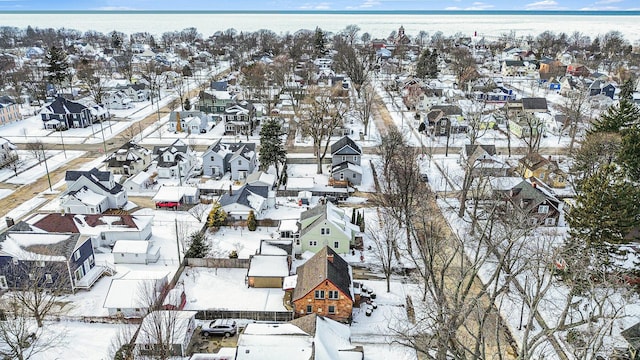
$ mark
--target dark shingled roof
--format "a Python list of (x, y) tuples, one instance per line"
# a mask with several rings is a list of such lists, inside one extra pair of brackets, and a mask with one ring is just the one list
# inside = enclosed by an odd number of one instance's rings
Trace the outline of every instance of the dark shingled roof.
[(65, 181), (77, 181), (80, 177), (84, 176), (92, 180), (96, 179), (99, 181), (108, 181), (112, 173), (108, 172), (99, 171), (97, 168), (93, 168), (92, 170), (86, 171), (68, 170), (65, 175)]
[(231, 194), (226, 193), (222, 195), (219, 201), (221, 206), (225, 206), (231, 204), (236, 203), (244, 205), (250, 207), (248, 197), (251, 192), (264, 198), (268, 198), (268, 186), (259, 186), (245, 185), (239, 189)]
[(530, 109), (539, 110), (543, 109), (546, 111), (548, 108), (547, 104), (547, 100), (544, 98), (522, 98), (522, 106), (524, 110)]
[(640, 322), (639, 322), (634, 325), (622, 331), (621, 334), (625, 339), (631, 348), (635, 349), (636, 350), (640, 349)]
[(114, 183), (114, 187), (110, 188), (105, 187), (100, 181), (109, 181), (111, 173), (107, 171), (107, 172), (100, 171), (94, 168), (89, 171), (80, 171), (70, 170), (66, 172), (65, 177), (65, 181), (75, 181), (84, 176), (104, 191), (111, 194), (115, 194), (120, 193), (123, 189), (122, 185), (118, 183)]
[(325, 246), (306, 262), (297, 269), (298, 280), (293, 293), (293, 299), (294, 301), (303, 297), (324, 281), (327, 280), (333, 283), (340, 291), (353, 300), (351, 290), (351, 280), (348, 263), (329, 247)]
[(46, 108), (53, 113), (58, 114), (76, 113), (80, 113), (84, 110), (89, 108), (79, 103), (68, 100), (61, 96), (58, 96), (53, 102), (49, 104)]
[(350, 147), (355, 151), (346, 151), (340, 152), (340, 154), (351, 155), (360, 155), (362, 152), (360, 148), (351, 138), (347, 136), (343, 136), (343, 137), (331, 145), (331, 155), (336, 153), (346, 146)]
[[(32, 225), (47, 232), (64, 233), (78, 233), (76, 214), (69, 214), (53, 213), (45, 215), (42, 219), (40, 219)], [(136, 229), (137, 227), (134, 220), (134, 215), (108, 215), (110, 218), (118, 217), (121, 219), (110, 223), (117, 226)], [(101, 219), (106, 215), (98, 214), (92, 214), (88, 215), (77, 215), (83, 217), (85, 222), (92, 227), (103, 225), (108, 225)]]

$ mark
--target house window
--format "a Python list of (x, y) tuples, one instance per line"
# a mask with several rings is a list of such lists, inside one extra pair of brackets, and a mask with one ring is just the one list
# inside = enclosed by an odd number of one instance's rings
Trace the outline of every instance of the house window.
[(78, 249), (75, 253), (74, 251), (73, 259), (77, 261), (79, 258), (80, 260), (80, 249)]
[(50, 274), (45, 274), (45, 282), (49, 284), (53, 283), (52, 275)]
[(356, 174), (355, 173), (351, 176), (355, 179), (356, 178)]
[(306, 308), (306, 313), (308, 314), (312, 313), (313, 309), (312, 310), (312, 305), (307, 305)]
[(95, 265), (95, 261), (93, 253), (91, 256), (90, 254), (89, 260), (90, 268), (91, 268)]
[(321, 235), (330, 235), (330, 228), (321, 228)]
[(541, 172), (539, 176), (540, 176), (540, 179), (545, 179), (545, 173), (543, 172)]
[(549, 217), (551, 218), (546, 218), (545, 221), (545, 225), (550, 226), (556, 225), (555, 224), (555, 218), (553, 218)]
[(337, 290), (332, 290), (328, 291), (328, 298), (333, 300), (337, 300), (339, 298), (339, 294)]
[(346, 156), (342, 156), (342, 161), (346, 161)]
[(328, 306), (328, 313), (331, 314), (335, 314), (335, 306)]
[(549, 211), (549, 205), (540, 205), (538, 208), (538, 213), (545, 214), (547, 214)]
[(313, 247), (317, 246), (317, 241), (313, 240), (312, 240), (310, 241), (309, 242), (309, 246)]
[(240, 160), (238, 160), (238, 165), (242, 165), (242, 161)]
[(358, 160), (358, 156), (354, 156), (353, 159), (354, 162), (357, 162)]
[(216, 161), (215, 160), (214, 156), (211, 156), (210, 160), (212, 161)]
[(314, 293), (315, 300), (316, 299), (324, 299), (325, 297), (325, 291), (323, 290), (316, 290)]
[(0, 276), (0, 289), (7, 289), (8, 287), (7, 281), (5, 276)]
[(335, 249), (339, 248), (340, 243), (337, 241), (334, 242), (334, 247)]
[(340, 180), (344, 180), (344, 173), (340, 173)]

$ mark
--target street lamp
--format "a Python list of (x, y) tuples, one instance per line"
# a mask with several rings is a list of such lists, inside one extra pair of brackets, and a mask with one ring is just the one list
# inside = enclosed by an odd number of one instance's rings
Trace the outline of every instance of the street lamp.
[(63, 152), (65, 159), (67, 158), (65, 146), (62, 133), (62, 129), (60, 125), (59, 124), (57, 130), (59, 131), (60, 135), (61, 141)]

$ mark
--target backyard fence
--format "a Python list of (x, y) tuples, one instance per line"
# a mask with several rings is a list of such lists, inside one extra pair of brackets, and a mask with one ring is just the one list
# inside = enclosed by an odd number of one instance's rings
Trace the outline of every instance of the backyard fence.
[(242, 268), (249, 269), (250, 259), (240, 259), (218, 258), (186, 258), (187, 266), (194, 267), (221, 268)]
[(197, 312), (196, 319), (203, 320), (228, 319), (249, 319), (257, 321), (263, 321), (286, 322), (293, 320), (294, 316), (294, 312), (280, 311), (260, 311), (238, 310), (213, 309), (209, 310), (201, 310)]

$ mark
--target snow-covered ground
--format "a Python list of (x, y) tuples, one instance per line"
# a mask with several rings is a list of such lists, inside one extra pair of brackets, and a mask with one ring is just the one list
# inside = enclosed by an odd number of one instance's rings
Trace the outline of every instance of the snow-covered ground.
[(218, 309), (260, 311), (286, 311), (283, 303), (284, 291), (280, 289), (248, 287), (246, 283), (247, 269), (211, 268), (189, 267), (182, 274), (179, 281), (184, 283), (185, 291), (188, 301), (184, 310), (195, 310)]

